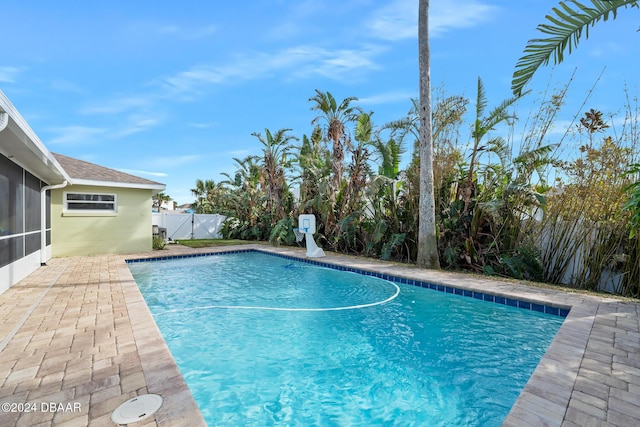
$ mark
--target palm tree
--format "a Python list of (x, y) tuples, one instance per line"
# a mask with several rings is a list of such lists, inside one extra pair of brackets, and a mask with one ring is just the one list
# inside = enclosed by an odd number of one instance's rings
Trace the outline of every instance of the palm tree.
[(360, 210), (360, 208), (363, 204), (363, 197), (362, 193), (367, 183), (367, 179), (370, 174), (370, 169), (368, 164), (368, 160), (370, 155), (366, 145), (369, 145), (374, 134), (374, 127), (371, 118), (372, 113), (361, 113), (357, 120), (355, 131), (355, 139), (358, 143), (352, 150), (352, 159), (349, 165), (349, 179), (347, 183), (346, 194), (344, 202), (347, 215)]
[(263, 153), (262, 164), (267, 194), (267, 208), (269, 212), (277, 211), (276, 219), (272, 218), (272, 226), (279, 220), (284, 218), (286, 214), (283, 204), (283, 198), (284, 194), (287, 190), (286, 169), (291, 167), (292, 161), (289, 157), (293, 148), (289, 141), (298, 139), (294, 136), (287, 133), (292, 129), (280, 129), (273, 135), (269, 129), (265, 129), (265, 136), (259, 133), (252, 133), (253, 136), (257, 137), (264, 146)]
[(547, 65), (552, 57), (556, 65), (564, 60), (564, 52), (568, 47), (569, 53), (577, 46), (584, 30), (587, 39), (589, 35), (589, 27), (593, 27), (597, 21), (607, 21), (610, 15), (615, 19), (619, 8), (639, 7), (639, 2), (635, 0), (591, 0), (591, 5), (585, 5), (575, 0), (570, 0), (566, 2), (560, 2), (558, 7), (552, 8), (553, 14), (545, 16), (551, 24), (541, 24), (536, 28), (541, 32), (550, 36), (546, 38), (529, 40), (524, 51), (525, 55), (518, 60), (512, 81), (512, 90), (515, 95), (520, 95), (524, 86), (529, 82), (536, 71), (543, 65)]
[(419, 0), (418, 34), (419, 54), (420, 98), (420, 143), (419, 147), (420, 167), (420, 190), (419, 213), (418, 247), (417, 264), (423, 267), (436, 269), (440, 267), (437, 243), (434, 187), (433, 164), (433, 146), (431, 120), (430, 53), (428, 20), (429, 14), (429, 0)]
[(343, 175), (344, 161), (344, 149), (350, 147), (350, 138), (346, 126), (350, 122), (356, 121), (362, 112), (359, 107), (350, 106), (350, 102), (357, 101), (357, 97), (347, 97), (338, 105), (333, 95), (329, 92), (323, 92), (316, 89), (316, 95), (310, 99), (314, 104), (310, 109), (319, 111), (321, 114), (312, 120), (312, 125), (321, 120), (325, 120), (325, 136), (327, 141), (332, 143), (332, 167), (334, 183), (334, 189), (337, 191), (340, 187)]
[(259, 157), (255, 156), (248, 156), (243, 159), (233, 158), (238, 168), (233, 176), (227, 173), (222, 173), (227, 179), (220, 183), (228, 186), (229, 190), (226, 195), (227, 200), (225, 204), (226, 210), (220, 213), (234, 217), (242, 222), (246, 222), (248, 226), (253, 227), (257, 225), (262, 214), (263, 197), (261, 191), (264, 182), (259, 163)]
[(204, 197), (205, 191), (205, 187), (204, 183), (201, 179), (197, 179), (196, 182), (196, 186), (190, 190), (192, 194), (197, 198), (195, 199), (201, 199), (199, 198)]
[(159, 192), (153, 198), (153, 208), (158, 210), (158, 212), (160, 211), (164, 202), (169, 202), (171, 199), (171, 197), (163, 192)]
[(213, 180), (205, 180), (197, 179), (195, 188), (191, 189), (192, 194), (196, 197), (196, 199), (193, 206), (196, 213), (213, 213), (214, 208), (213, 201), (216, 197), (211, 197), (220, 191), (220, 185), (215, 183)]
[(325, 181), (331, 172), (331, 166), (330, 153), (322, 143), (322, 130), (317, 124), (312, 132), (310, 137), (303, 135), (302, 140), (297, 157), (300, 174), (298, 178), (300, 181), (300, 213), (305, 213), (309, 205), (313, 205), (319, 191), (320, 185), (320, 181)]

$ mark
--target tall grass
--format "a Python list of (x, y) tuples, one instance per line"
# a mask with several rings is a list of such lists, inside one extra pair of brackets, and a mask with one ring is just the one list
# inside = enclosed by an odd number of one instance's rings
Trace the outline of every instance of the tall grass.
[(620, 131), (614, 133), (600, 111), (591, 109), (581, 118), (578, 132), (579, 154), (574, 160), (563, 162), (559, 167), (561, 174), (550, 196), (544, 220), (539, 225), (538, 235), (544, 269), (543, 280), (552, 283), (566, 284), (580, 289), (597, 290), (605, 289), (628, 295), (637, 295), (637, 281), (633, 286), (634, 268), (638, 263), (637, 239), (630, 237), (629, 231), (631, 216), (623, 207), (627, 202), (626, 188), (638, 180), (638, 175), (626, 173), (638, 155), (638, 141), (626, 119)]

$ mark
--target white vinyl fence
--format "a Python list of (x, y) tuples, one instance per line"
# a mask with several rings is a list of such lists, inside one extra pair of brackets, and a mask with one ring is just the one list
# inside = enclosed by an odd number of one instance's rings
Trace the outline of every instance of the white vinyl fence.
[(171, 240), (188, 239), (210, 239), (221, 238), (220, 230), (226, 217), (218, 214), (194, 214), (166, 212), (152, 213), (152, 225), (166, 229), (166, 238)]

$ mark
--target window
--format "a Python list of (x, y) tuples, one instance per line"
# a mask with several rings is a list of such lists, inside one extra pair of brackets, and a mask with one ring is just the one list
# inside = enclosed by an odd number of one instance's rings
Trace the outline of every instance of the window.
[(109, 212), (113, 213), (117, 212), (116, 194), (84, 193), (64, 193), (65, 212)]

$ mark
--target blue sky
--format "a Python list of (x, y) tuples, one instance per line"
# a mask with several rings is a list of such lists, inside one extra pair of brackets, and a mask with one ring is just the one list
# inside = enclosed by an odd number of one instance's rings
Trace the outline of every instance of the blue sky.
[[(405, 116), (411, 106), (410, 97), (418, 97), (417, 0), (257, 0), (232, 2), (117, 0), (106, 2), (38, 1), (20, 2), (1, 0), (4, 39), (0, 47), (0, 87), (50, 150), (165, 183), (167, 193), (179, 203), (189, 203), (196, 178), (222, 180), (221, 172), (234, 172), (234, 158), (260, 153), (261, 144), (251, 133), (290, 127), (298, 138), (312, 131), (311, 120), (316, 116), (308, 100), (316, 89), (331, 92), (338, 100), (354, 95), (363, 109), (374, 112), (373, 121), (377, 126)], [(511, 95), (510, 84), (514, 66), (529, 39), (540, 36), (535, 29), (557, 0), (431, 0), (432, 85), (474, 100), (478, 76), (483, 79), (490, 107)], [(598, 24), (561, 66), (543, 68), (528, 87), (533, 91), (517, 108), (521, 118), (547, 86), (559, 87), (576, 71), (560, 121), (568, 123), (576, 113), (595, 108), (618, 117), (622, 112), (625, 83), (632, 98), (638, 94), (640, 12), (636, 9), (621, 10), (616, 20)], [(579, 108), (595, 83), (595, 89), (584, 108)]]

